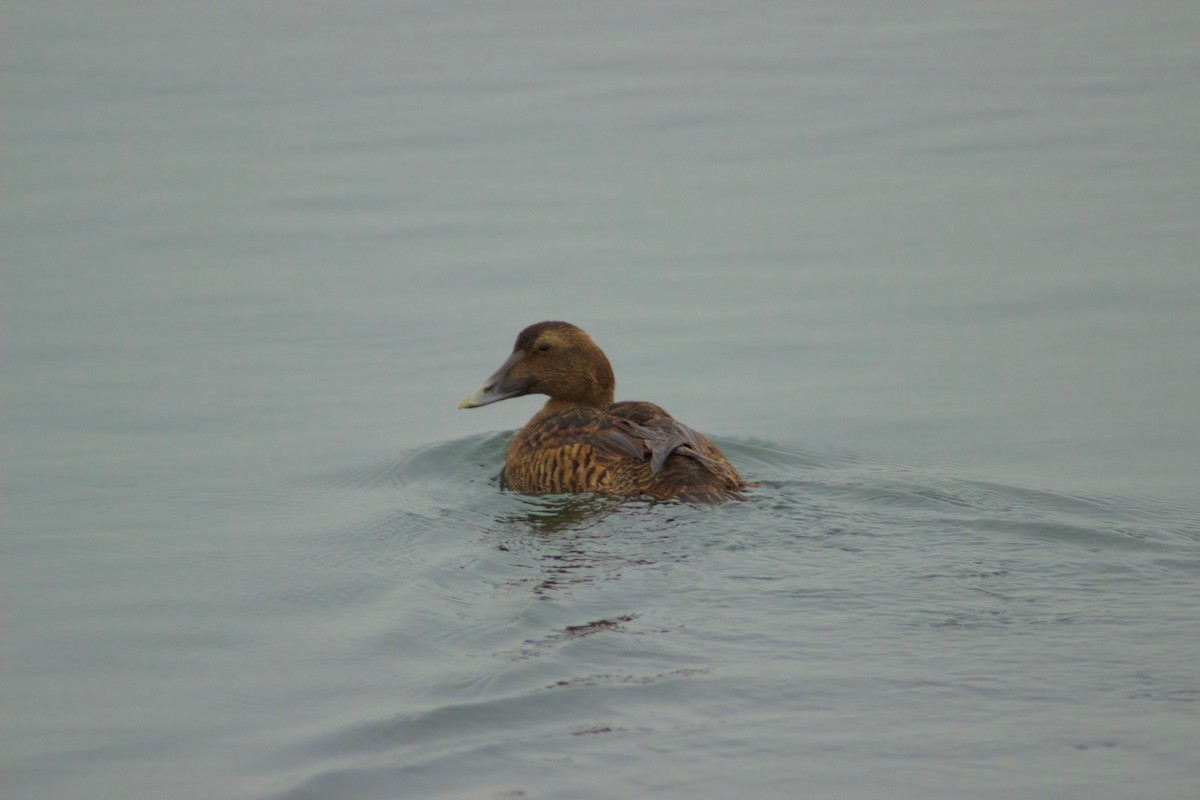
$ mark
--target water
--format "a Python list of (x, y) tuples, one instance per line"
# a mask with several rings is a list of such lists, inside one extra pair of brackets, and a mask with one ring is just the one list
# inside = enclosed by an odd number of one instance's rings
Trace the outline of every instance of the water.
[[(0, 600), (0, 785), (6, 798), (978, 797), (1193, 798), (1200, 783), (1196, 664), (1200, 655), (1200, 246), (1200, 85), (1195, 82), (1200, 14), (1188, 4), (1063, 2), (947, 4), (556, 4), (25, 4), (7, 9), (4, 77), (4, 500)], [(462, 413), (453, 406), (503, 359), (520, 327), (550, 317), (583, 325), (611, 356), (621, 398), (655, 400), (716, 440), (756, 488), (749, 503), (710, 507), (505, 494), (497, 484), (507, 435), (537, 408), (528, 398)]]

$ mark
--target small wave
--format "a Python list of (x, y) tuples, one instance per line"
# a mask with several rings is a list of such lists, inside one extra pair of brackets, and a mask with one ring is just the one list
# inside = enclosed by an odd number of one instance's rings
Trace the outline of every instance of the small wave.
[(387, 461), (323, 475), (310, 483), (326, 494), (369, 494), (380, 515), (357, 526), (359, 534), (396, 528), (395, 514), (402, 511), (438, 528), (478, 532), (497, 546), (521, 546), (509, 540), (514, 535), (577, 535), (591, 530), (601, 537), (619, 529), (644, 535), (669, 531), (688, 522), (706, 518), (705, 530), (724, 529), (728, 537), (746, 529), (806, 536), (881, 535), (902, 534), (914, 527), (937, 530), (972, 530), (1095, 546), (1144, 547), (1195, 543), (1196, 529), (1146, 499), (1080, 495), (1045, 487), (1026, 487), (957, 474), (948, 468), (896, 462), (809, 444), (795, 447), (759, 440), (713, 439), (755, 486), (748, 491), (749, 501), (702, 509), (678, 503), (587, 495), (530, 496), (504, 491), (500, 475), (511, 431), (499, 431), (425, 445)]
[(513, 432), (504, 431), (479, 434), (452, 440), (424, 445), (381, 463), (347, 469), (323, 475), (312, 481), (315, 486), (331, 489), (365, 489), (392, 488), (424, 482), (446, 483), (463, 480), (472, 481), (497, 476), (503, 465), (504, 451)]

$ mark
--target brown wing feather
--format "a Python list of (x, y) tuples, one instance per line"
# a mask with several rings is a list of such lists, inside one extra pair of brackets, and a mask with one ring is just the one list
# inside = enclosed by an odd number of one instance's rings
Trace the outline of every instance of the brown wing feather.
[(504, 478), (511, 489), (527, 492), (595, 492), (629, 495), (643, 494), (701, 502), (715, 502), (742, 497), (737, 491), (746, 485), (720, 451), (706, 438), (671, 417), (665, 410), (651, 403), (625, 402), (614, 404), (604, 411), (584, 406), (573, 407), (533, 421), (517, 435), (509, 449)]

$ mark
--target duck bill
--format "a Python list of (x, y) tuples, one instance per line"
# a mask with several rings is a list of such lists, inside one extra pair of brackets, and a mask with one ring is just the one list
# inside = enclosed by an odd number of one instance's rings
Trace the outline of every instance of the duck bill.
[(510, 372), (514, 365), (523, 358), (524, 352), (516, 351), (476, 390), (458, 404), (459, 409), (475, 408), (528, 393), (533, 382), (529, 379), (514, 379)]

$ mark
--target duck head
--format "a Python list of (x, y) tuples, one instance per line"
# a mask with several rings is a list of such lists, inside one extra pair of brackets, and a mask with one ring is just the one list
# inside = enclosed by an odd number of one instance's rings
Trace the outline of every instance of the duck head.
[(604, 354), (583, 330), (569, 323), (558, 321), (547, 321), (528, 326), (518, 336), (511, 355), (482, 385), (459, 404), (459, 408), (472, 408), (527, 394), (545, 394), (557, 405), (584, 405), (603, 409), (612, 403), (615, 382), (611, 366)]

